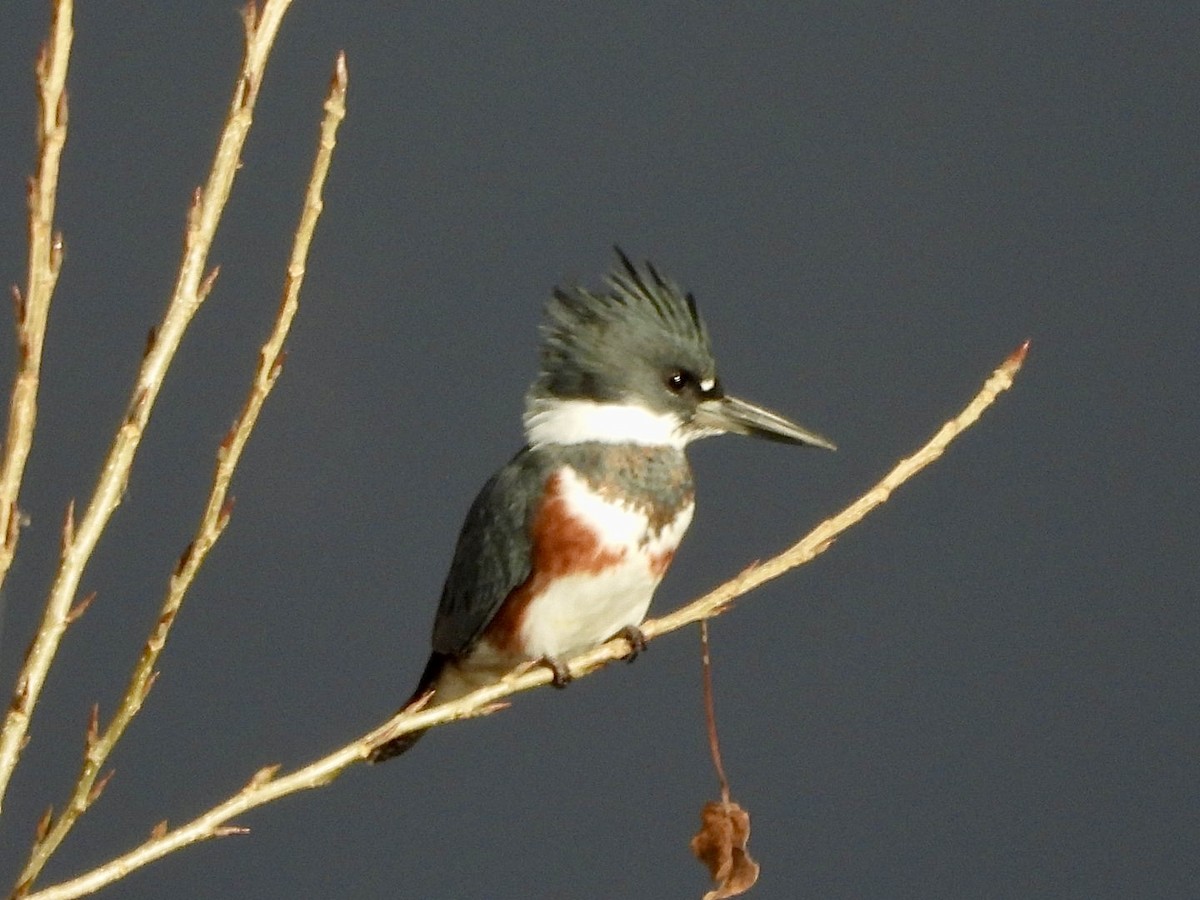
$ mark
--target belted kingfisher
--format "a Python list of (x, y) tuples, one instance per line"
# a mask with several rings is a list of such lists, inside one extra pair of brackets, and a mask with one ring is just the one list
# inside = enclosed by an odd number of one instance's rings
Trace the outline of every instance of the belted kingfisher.
[[(556, 289), (545, 309), (539, 374), (526, 395), (524, 421), (527, 444), (486, 483), (474, 501), (462, 527), (433, 627), (431, 655), (407, 707), (427, 698), (429, 706), (448, 702), (495, 681), (522, 661), (540, 660), (553, 669), (555, 685), (569, 680), (562, 660), (620, 634), (628, 637), (636, 653), (645, 643), (638, 628), (694, 514), (694, 480), (683, 448), (697, 438), (730, 432), (834, 450), (832, 442), (769, 410), (725, 394), (693, 295), (682, 291), (647, 262), (640, 270), (618, 249), (619, 265), (608, 277), (608, 292), (597, 294), (578, 287)], [(370, 760), (379, 762), (406, 751), (422, 734), (414, 731), (375, 748)]]

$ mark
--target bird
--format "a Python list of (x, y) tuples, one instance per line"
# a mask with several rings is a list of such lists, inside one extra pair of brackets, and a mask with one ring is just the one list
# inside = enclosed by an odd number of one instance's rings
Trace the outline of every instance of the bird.
[[(836, 449), (829, 439), (763, 407), (727, 394), (717, 373), (709, 335), (694, 298), (647, 261), (639, 268), (617, 247), (617, 262), (599, 293), (578, 286), (554, 288), (540, 330), (540, 370), (526, 394), (523, 420), (526, 444), (479, 490), (462, 526), (432, 627), (432, 653), (404, 709), (448, 703), (494, 681), (524, 662), (548, 665), (559, 688), (571, 678), (562, 661), (619, 635), (629, 639), (634, 657), (646, 644), (639, 627), (693, 517), (696, 493), (685, 449), (694, 440), (727, 432), (789, 444)], [(424, 732), (417, 730), (386, 741), (369, 753), (376, 763), (406, 752)]]

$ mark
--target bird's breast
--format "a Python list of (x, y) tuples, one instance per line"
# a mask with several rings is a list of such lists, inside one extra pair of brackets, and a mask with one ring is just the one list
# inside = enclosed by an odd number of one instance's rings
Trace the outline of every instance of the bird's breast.
[(510, 594), (483, 636), (494, 652), (527, 658), (558, 657), (594, 646), (644, 619), (653, 594), (691, 521), (694, 509), (689, 472), (685, 490), (674, 489), (648, 494), (643, 481), (641, 494), (632, 495), (609, 482), (601, 482), (569, 464), (552, 473), (531, 525), (532, 553), (530, 576)]

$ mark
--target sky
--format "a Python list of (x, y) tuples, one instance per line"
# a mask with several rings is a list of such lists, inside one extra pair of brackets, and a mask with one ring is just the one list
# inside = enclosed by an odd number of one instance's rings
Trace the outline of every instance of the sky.
[[(521, 445), (522, 394), (536, 372), (537, 320), (554, 284), (600, 285), (616, 242), (695, 292), (728, 390), (779, 410), (838, 442), (834, 455), (727, 436), (693, 446), (698, 514), (653, 607), (664, 613), (784, 546), (851, 501), (957, 412), (1001, 359), (1028, 337), (1031, 353), (1016, 386), (938, 461), (814, 562), (744, 598), (712, 627), (718, 725), (734, 797), (751, 812), (759, 898), (1176, 898), (1200, 894), (1200, 615), (1196, 577), (1200, 185), (1200, 22), (1187, 4), (956, 4), (395, 3), (296, 0), (278, 39), (233, 196), (211, 255), (222, 275), (188, 332), (150, 421), (127, 494), (80, 585), (98, 598), (61, 644), (0, 822), (0, 884), (16, 875), (42, 810), (62, 803), (76, 774), (89, 707), (110, 715), (208, 493), (215, 449), (239, 409), (275, 310), (334, 54), (348, 54), (349, 100), (284, 370), (234, 479), (235, 515), (190, 593), (161, 661), (161, 678), (111, 761), (117, 775), (44, 873), (47, 886), (135, 846), (160, 819), (183, 823), (231, 794), (265, 763), (301, 766), (378, 724), (408, 695), (426, 659), (431, 620), (461, 520), (479, 486)], [(266, 806), (237, 821), (252, 832), (179, 851), (107, 890), (108, 897), (700, 898), (710, 882), (687, 848), (704, 803), (718, 794), (704, 733), (697, 632), (689, 628), (565, 690), (524, 693), (502, 714), (437, 730), (400, 761), (353, 768), (328, 787)], [(186, 201), (205, 176), (242, 51), (235, 0), (79, 5), (69, 84), (71, 108), (57, 219), (68, 249), (49, 322), (39, 426), (21, 500), (30, 521), (5, 587), (0, 682), (9, 691), (54, 570), (62, 510), (87, 498), (126, 402), (148, 328), (162, 315), (178, 263)], [(34, 162), (32, 64), (48, 23), (48, 3), (23, 1), (6, 7), (0, 60), (0, 282), (25, 282), (24, 184)], [(14, 341), (0, 341), (0, 383), (11, 377)]]

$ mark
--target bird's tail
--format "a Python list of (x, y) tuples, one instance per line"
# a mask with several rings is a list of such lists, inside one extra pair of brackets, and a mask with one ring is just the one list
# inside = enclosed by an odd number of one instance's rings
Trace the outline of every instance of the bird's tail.
[[(430, 657), (415, 690), (399, 711), (406, 709), (425, 697), (434, 687), (446, 664), (448, 657), (444, 654), (433, 652)], [(371, 763), (379, 763), (400, 755), (409, 750), (426, 733), (424, 729), (403, 734), (374, 748), (368, 758)]]

